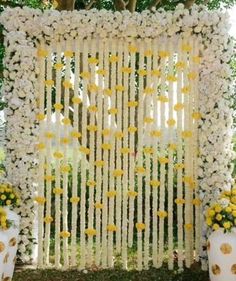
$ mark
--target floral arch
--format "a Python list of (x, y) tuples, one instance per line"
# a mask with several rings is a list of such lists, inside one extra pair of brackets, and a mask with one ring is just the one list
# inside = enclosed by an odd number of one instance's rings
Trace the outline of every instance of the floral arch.
[[(221, 189), (228, 189), (231, 183), (230, 164), (232, 157), (230, 138), (232, 123), (230, 105), (230, 69), (229, 62), (232, 52), (232, 43), (228, 35), (227, 15), (220, 12), (205, 11), (203, 7), (195, 6), (189, 11), (180, 5), (173, 11), (156, 10), (139, 13), (100, 11), (96, 10), (65, 12), (35, 10), (27, 8), (6, 9), (0, 18), (5, 30), (6, 51), (3, 92), (9, 106), (5, 111), (7, 122), (6, 142), (8, 179), (19, 188), (24, 204), (18, 210), (22, 218), (21, 228), (20, 257), (26, 261), (30, 259), (34, 242), (33, 226), (36, 212), (38, 221), (38, 265), (42, 267), (49, 266), (50, 239), (53, 232), (55, 239), (55, 254), (54, 267), (78, 266), (82, 269), (94, 263), (105, 268), (113, 266), (113, 251), (121, 253), (123, 265), (127, 266), (128, 249), (137, 239), (137, 268), (148, 268), (150, 256), (155, 267), (162, 266), (164, 255), (164, 243), (168, 244), (168, 266), (173, 269), (173, 245), (174, 219), (177, 224), (177, 234), (178, 264), (181, 269), (184, 259), (189, 267), (193, 260), (204, 256), (205, 232), (200, 215), (209, 203), (216, 198)], [(177, 218), (173, 218), (173, 211), (176, 207)], [(68, 204), (72, 205), (68, 216)]]

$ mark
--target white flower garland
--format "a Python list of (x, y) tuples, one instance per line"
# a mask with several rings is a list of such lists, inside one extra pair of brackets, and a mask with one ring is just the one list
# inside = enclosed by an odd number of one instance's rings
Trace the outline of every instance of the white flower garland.
[[(33, 243), (32, 234), (34, 210), (33, 200), (36, 175), (35, 158), (39, 159), (39, 165), (40, 177), (45, 176), (42, 167), (45, 158), (39, 150), (39, 158), (35, 151), (39, 141), (43, 141), (42, 136), (38, 139), (38, 135), (40, 131), (37, 118), (37, 114), (43, 114), (43, 101), (40, 96), (40, 109), (37, 104), (38, 97), (34, 93), (43, 91), (41, 83), (37, 76), (42, 73), (42, 65), (37, 65), (38, 55), (42, 56), (39, 60), (44, 61), (43, 51), (39, 55), (37, 41), (49, 43), (57, 42), (59, 38), (72, 40), (80, 35), (80, 40), (96, 35), (103, 39), (112, 38), (113, 43), (117, 37), (119, 42), (124, 38), (157, 38), (164, 35), (171, 37), (178, 32), (184, 39), (193, 33), (203, 41), (202, 57), (199, 67), (199, 98), (195, 108), (199, 107), (202, 118), (198, 121), (199, 129), (199, 147), (198, 168), (195, 161), (194, 171), (188, 171), (198, 182), (198, 189), (194, 191), (197, 199), (199, 189), (199, 198), (202, 202), (203, 209), (196, 205), (200, 213), (210, 201), (217, 197), (219, 189), (228, 189), (232, 181), (228, 165), (233, 156), (230, 140), (230, 132), (232, 121), (228, 98), (231, 94), (229, 85), (230, 69), (228, 63), (232, 53), (232, 44), (227, 33), (227, 15), (220, 11), (214, 12), (208, 11), (203, 7), (193, 6), (191, 10), (186, 10), (181, 3), (174, 11), (144, 11), (140, 14), (136, 13), (130, 14), (127, 10), (121, 13), (102, 10), (63, 12), (34, 10), (27, 8), (6, 9), (0, 19), (5, 29), (5, 42), (7, 49), (5, 60), (7, 68), (4, 72), (5, 82), (3, 88), (4, 96), (9, 105), (5, 112), (8, 124), (6, 135), (8, 141), (6, 145), (8, 178), (20, 191), (22, 198), (23, 204), (19, 211), (22, 217), (21, 232), (22, 237), (19, 248), (22, 260), (29, 261)], [(142, 230), (146, 227), (143, 224), (141, 183), (143, 175), (138, 172), (138, 268), (142, 270), (143, 256)], [(82, 188), (81, 197), (80, 237), (81, 249), (80, 267), (84, 268), (86, 263), (85, 216), (85, 202), (86, 190)], [(82, 149), (87, 147), (87, 80), (83, 79)], [(109, 224), (114, 224), (114, 199), (119, 207), (121, 203), (119, 176), (116, 181), (118, 182), (117, 198), (109, 197)], [(64, 189), (63, 198), (63, 213), (67, 213), (67, 175), (66, 170), (67, 162), (65, 154), (62, 162), (63, 166)], [(61, 228), (56, 217), (56, 266), (59, 267), (60, 259), (60, 246), (58, 235)], [(108, 266), (112, 265), (113, 232), (108, 231)], [(110, 173), (110, 191), (115, 188), (112, 173), (115, 168), (114, 164), (115, 156), (113, 147), (110, 154), (110, 164), (113, 169)], [(82, 164), (81, 171), (82, 187), (87, 185), (86, 173), (87, 167)], [(139, 133), (140, 149), (142, 149), (142, 136), (140, 132), (142, 127), (142, 107), (139, 111)], [(50, 187), (51, 170), (48, 166), (46, 174), (49, 189), (46, 197), (49, 201), (51, 194)], [(160, 221), (159, 254), (163, 251), (162, 217)], [(67, 255), (68, 237), (63, 237), (63, 241), (65, 253), (65, 267), (69, 265)], [(120, 246), (121, 217), (118, 216), (117, 224), (118, 250)], [(46, 203), (47, 216), (45, 220), (48, 230), (50, 225), (50, 202)], [(60, 211), (60, 195), (58, 190), (56, 197), (56, 214)], [(178, 223), (183, 226), (181, 212), (183, 205), (178, 205)], [(192, 239), (192, 229), (190, 229), (190, 240), (186, 250), (191, 252), (193, 248)], [(187, 192), (187, 209), (192, 207), (192, 195)], [(43, 243), (43, 231), (42, 222), (39, 231), (39, 246)], [(143, 164), (142, 157), (139, 151), (137, 164), (140, 172)], [(178, 161), (182, 161), (181, 153), (182, 145), (178, 142)], [(181, 234), (179, 231), (179, 253), (181, 258), (182, 249)], [(65, 100), (65, 118), (68, 118), (68, 100)], [(114, 117), (111, 115), (111, 122), (112, 130), (116, 130)], [(39, 248), (39, 264), (44, 265), (41, 251)], [(41, 221), (44, 207), (39, 206), (39, 218)], [(111, 69), (114, 74), (120, 72), (113, 63)], [(162, 198), (164, 189), (162, 170), (161, 175), (161, 186)], [(159, 198), (160, 202), (159, 210), (164, 211), (163, 199)], [(50, 231), (47, 231), (45, 243), (47, 250)], [(84, 54), (83, 68), (84, 72), (88, 71)], [(192, 224), (192, 218), (187, 216), (185, 224)], [(39, 188), (38, 196), (44, 197), (44, 192)], [(111, 87), (117, 86), (112, 76), (111, 81)], [(65, 221), (62, 230), (67, 232), (67, 222)], [(57, 92), (60, 82), (58, 75), (56, 81)], [(142, 79), (140, 79), (139, 91), (143, 90)], [(192, 256), (187, 252), (187, 262), (191, 261)], [(85, 39), (83, 51), (85, 55), (87, 49)], [(59, 170), (56, 170), (56, 180), (58, 184)], [(81, 160), (86, 163), (86, 157), (84, 153)], [(178, 175), (178, 186), (180, 186), (180, 170)], [(89, 237), (89, 250), (93, 238)], [(205, 242), (203, 232), (202, 240), (199, 246)], [(162, 154), (164, 154), (163, 143), (161, 143)], [(56, 123), (60, 122), (57, 112)], [(69, 71), (67, 67), (67, 78), (69, 81)], [(133, 239), (129, 237), (129, 246)], [(113, 99), (112, 107), (116, 107)], [(123, 142), (117, 138), (118, 144)], [(73, 226), (72, 236), (75, 237)], [(192, 87), (197, 87), (196, 81)], [(28, 239), (25, 244), (25, 235)], [(157, 265), (162, 264), (160, 259)], [(142, 61), (139, 67), (142, 69)], [(207, 87), (208, 93), (204, 93)], [(132, 219), (132, 207), (130, 215)], [(47, 138), (53, 137), (48, 134)]]

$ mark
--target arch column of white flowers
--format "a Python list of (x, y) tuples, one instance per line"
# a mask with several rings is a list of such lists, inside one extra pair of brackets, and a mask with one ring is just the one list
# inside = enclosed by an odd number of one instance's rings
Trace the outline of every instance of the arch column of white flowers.
[[(66, 12), (33, 10), (28, 8), (6, 9), (0, 19), (4, 26), (6, 49), (3, 94), (9, 105), (5, 112), (7, 122), (6, 141), (8, 179), (20, 191), (23, 203), (18, 211), (22, 218), (19, 252), (22, 260), (29, 261), (33, 245), (32, 234), (35, 209), (33, 199), (37, 196), (39, 216), (39, 265), (43, 267), (49, 263), (50, 227), (53, 219), (51, 213), (51, 197), (54, 192), (56, 205), (55, 230), (55, 266), (60, 267), (60, 257), (63, 250), (65, 268), (70, 265), (68, 254), (68, 237), (72, 235), (72, 245), (76, 246), (76, 234), (80, 234), (81, 250), (79, 265), (81, 269), (92, 264), (94, 255), (96, 265), (112, 266), (113, 249), (121, 250), (123, 265), (127, 264), (127, 246), (133, 245), (133, 231), (136, 222), (138, 253), (138, 268), (148, 267), (148, 256), (152, 255), (154, 267), (162, 266), (164, 243), (164, 221), (168, 220), (169, 269), (173, 267), (172, 249), (173, 245), (173, 218), (170, 214), (175, 203), (177, 208), (179, 268), (183, 265), (183, 251), (185, 247), (187, 267), (192, 263), (194, 249), (203, 257), (202, 247), (205, 242), (205, 231), (201, 214), (204, 209), (217, 195), (220, 189), (229, 189), (232, 180), (229, 164), (233, 156), (230, 139), (232, 122), (229, 98), (231, 93), (229, 61), (232, 53), (232, 43), (227, 32), (228, 28), (227, 15), (219, 11), (209, 12), (203, 7), (193, 6), (191, 10), (185, 10), (182, 4), (173, 11), (144, 11), (140, 13), (101, 11), (94, 10)], [(74, 114), (73, 126), (78, 127), (78, 106), (82, 101), (82, 135), (77, 129), (71, 132), (74, 152), (82, 136), (81, 148), (83, 164), (88, 160), (90, 179), (86, 177), (87, 165), (81, 166), (81, 185), (89, 187), (77, 193), (77, 170), (73, 169), (73, 187), (70, 202), (72, 206), (72, 231), (68, 229), (67, 219), (61, 225), (59, 217), (61, 209), (66, 218), (67, 214), (68, 163), (68, 145), (70, 141), (66, 136), (60, 141), (60, 110), (64, 110), (64, 134), (68, 133), (70, 102), (68, 98), (71, 86), (71, 60), (76, 58), (73, 102)], [(170, 189), (172, 185), (168, 184), (168, 206), (165, 208), (165, 167), (168, 163), (169, 168), (167, 177), (169, 184), (176, 173), (178, 192), (176, 198)], [(50, 167), (52, 139), (55, 138), (56, 150), (53, 155), (55, 159), (55, 178)], [(62, 79), (59, 72), (65, 67), (64, 89), (66, 98), (62, 99), (59, 85)], [(56, 109), (56, 122), (57, 130), (55, 136), (51, 133), (51, 113)], [(132, 69), (135, 64), (139, 52), (138, 87), (135, 86), (135, 76)], [(152, 201), (154, 221), (150, 221), (150, 213), (141, 211), (144, 203), (148, 207)], [(56, 82), (51, 77), (52, 62), (51, 52), (55, 55)], [(153, 157), (158, 158), (158, 163), (153, 161), (154, 169), (160, 168), (160, 174), (148, 172)], [(56, 85), (56, 101), (53, 108), (51, 97), (54, 81)], [(135, 145), (133, 134), (138, 134), (136, 163), (133, 157)], [(86, 196), (87, 192), (89, 196), (89, 217), (87, 226), (86, 207)], [(123, 175), (122, 159), (129, 163), (128, 172)], [(153, 87), (160, 85), (160, 92), (155, 102)], [(133, 221), (135, 199), (138, 207), (137, 222)], [(83, 52), (83, 70), (79, 70), (80, 48)], [(137, 173), (138, 189), (134, 189), (133, 172)], [(76, 253), (73, 247), (71, 265), (76, 265)], [(176, 150), (177, 162), (174, 167), (172, 152)], [(177, 127), (177, 140), (175, 144), (173, 125)], [(80, 211), (80, 225), (77, 225), (77, 207)], [(138, 118), (138, 128), (136, 128), (134, 116), (136, 110)], [(83, 89), (81, 97), (78, 83), (80, 78)], [(131, 100), (121, 99), (129, 91)], [(87, 104), (87, 92), (91, 92), (91, 102)], [(45, 97), (45, 87), (47, 99), (47, 111), (44, 111)], [(109, 134), (115, 127), (117, 132), (110, 139)], [(98, 62), (95, 54), (99, 52), (99, 70), (95, 66)], [(78, 162), (77, 156), (73, 156), (73, 168)], [(169, 143), (160, 135), (168, 133)], [(109, 108), (108, 112), (103, 114), (100, 107)], [(149, 253), (150, 236), (153, 240), (152, 249)], [(173, 92), (178, 92), (177, 101), (173, 100)], [(130, 136), (123, 135), (122, 128), (128, 131)], [(114, 179), (107, 171), (110, 167), (113, 171)], [(100, 256), (99, 250), (106, 251), (106, 256)], [(45, 180), (48, 194), (44, 195), (44, 184)], [(96, 122), (96, 113), (103, 117)], [(52, 190), (52, 183), (54, 179), (57, 186)], [(94, 181), (94, 174), (99, 175), (99, 180)], [(99, 98), (103, 87), (104, 99)], [(91, 115), (88, 125), (87, 110)], [(87, 130), (90, 134), (88, 149)], [(143, 181), (145, 186), (145, 196), (142, 189)], [(201, 237), (196, 233), (203, 229)], [(93, 243), (97, 243), (94, 254)], [(60, 57), (63, 51), (65, 61)], [(169, 74), (164, 74), (166, 66)], [(95, 70), (99, 78), (96, 82)], [(103, 151), (105, 159), (100, 159)], [(193, 218), (193, 205), (196, 212)], [(154, 110), (148, 111), (152, 104)], [(169, 86), (166, 92), (165, 82)], [(129, 125), (126, 117), (130, 116)], [(116, 239), (113, 245), (113, 235)], [(60, 186), (61, 175), (63, 180)]]

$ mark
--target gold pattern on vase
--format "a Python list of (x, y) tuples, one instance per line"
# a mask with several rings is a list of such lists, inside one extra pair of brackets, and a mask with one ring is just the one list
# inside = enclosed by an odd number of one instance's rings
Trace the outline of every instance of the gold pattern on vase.
[(10, 247), (14, 247), (16, 245), (17, 241), (15, 237), (14, 237), (10, 239), (9, 244)]
[(5, 247), (5, 244), (2, 242), (0, 242), (0, 253), (4, 251)]
[(214, 275), (218, 275), (222, 272), (221, 271), (220, 267), (216, 264), (214, 265), (212, 265), (212, 271)]
[(232, 251), (232, 246), (231, 245), (227, 243), (223, 243), (220, 248), (221, 252), (226, 255), (226, 254), (230, 254)]
[(3, 262), (4, 264), (8, 263), (9, 255), (9, 253), (7, 253), (4, 258)]
[(236, 275), (236, 264), (234, 264), (231, 266), (231, 270), (232, 274)]

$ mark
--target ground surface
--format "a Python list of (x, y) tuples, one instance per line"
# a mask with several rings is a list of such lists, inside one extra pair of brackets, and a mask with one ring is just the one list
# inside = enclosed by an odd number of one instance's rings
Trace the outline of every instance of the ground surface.
[(93, 271), (86, 273), (82, 273), (78, 271), (68, 271), (44, 270), (17, 270), (14, 276), (13, 281), (96, 281), (149, 281), (209, 281), (208, 274), (207, 272), (202, 272), (197, 265), (190, 269), (186, 269), (180, 274), (177, 270), (169, 271), (164, 267), (160, 269), (152, 269), (140, 272), (135, 271), (111, 270), (105, 270)]

